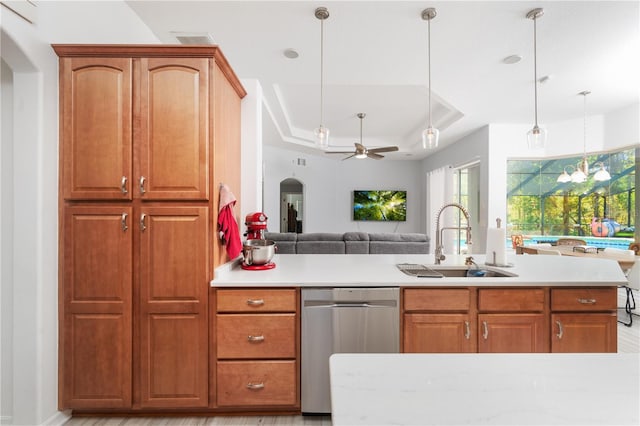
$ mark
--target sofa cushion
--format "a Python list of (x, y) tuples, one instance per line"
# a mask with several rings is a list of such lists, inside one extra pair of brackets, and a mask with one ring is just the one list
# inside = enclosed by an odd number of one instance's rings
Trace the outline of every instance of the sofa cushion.
[(296, 254), (296, 247), (297, 233), (285, 233), (265, 232), (265, 239), (275, 241), (276, 245), (276, 253), (281, 254)]
[(369, 236), (370, 241), (378, 241), (401, 242), (423, 242), (430, 241), (426, 234), (416, 233), (370, 233)]
[(344, 241), (348, 242), (349, 241), (370, 241), (369, 234), (365, 232), (345, 232), (343, 236)]
[(343, 233), (301, 233), (303, 234), (298, 234), (297, 241), (303, 241), (307, 242), (312, 241), (338, 241), (343, 242)]
[(407, 242), (389, 241), (369, 241), (369, 254), (429, 254), (429, 241), (414, 242), (406, 241)]
[(345, 254), (345, 242), (341, 240), (339, 241), (316, 240), (312, 241), (302, 241), (298, 240), (296, 247), (296, 254)]

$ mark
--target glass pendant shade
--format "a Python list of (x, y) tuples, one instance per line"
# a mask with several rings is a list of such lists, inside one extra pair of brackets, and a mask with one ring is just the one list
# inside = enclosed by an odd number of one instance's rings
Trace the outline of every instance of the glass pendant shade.
[(567, 172), (566, 169), (558, 176), (557, 181), (559, 183), (566, 183), (571, 182), (572, 178), (571, 177)]
[(527, 134), (528, 149), (537, 149), (544, 148), (546, 142), (546, 138), (547, 134), (546, 129), (542, 128), (537, 125), (535, 125)]
[(593, 165), (595, 166), (599, 164), (600, 168), (594, 175), (594, 180), (599, 181), (606, 181), (611, 179), (611, 175), (610, 174), (605, 168), (604, 164), (602, 162), (598, 162)]
[(574, 183), (582, 183), (586, 181), (587, 177), (585, 173), (578, 169), (571, 174), (571, 181)]
[(428, 126), (422, 133), (422, 149), (433, 149), (438, 146), (439, 136), (439, 130), (432, 126)]
[(320, 148), (324, 149), (328, 147), (329, 143), (329, 138), (330, 130), (324, 126), (320, 125), (318, 128), (314, 129), (314, 135), (316, 139), (316, 143)]

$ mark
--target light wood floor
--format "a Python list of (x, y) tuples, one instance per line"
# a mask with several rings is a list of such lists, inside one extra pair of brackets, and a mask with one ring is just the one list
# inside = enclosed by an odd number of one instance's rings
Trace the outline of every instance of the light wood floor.
[[(258, 426), (275, 425), (282, 426), (286, 425), (295, 426), (331, 426), (330, 416), (241, 416), (217, 416), (215, 417), (91, 417), (75, 417), (68, 421), (64, 426), (156, 426), (163, 425), (178, 426), (198, 426), (202, 425), (221, 426), (249, 426), (254, 425)], [(629, 352), (640, 353), (640, 316), (634, 315), (632, 327), (628, 327), (618, 323), (618, 352)], [(624, 306), (626, 292), (620, 288), (618, 295), (618, 306)], [(619, 309), (618, 319), (628, 323), (628, 316), (623, 309)], [(640, 302), (640, 295), (634, 290), (635, 301)], [(640, 313), (640, 305), (635, 311)]]

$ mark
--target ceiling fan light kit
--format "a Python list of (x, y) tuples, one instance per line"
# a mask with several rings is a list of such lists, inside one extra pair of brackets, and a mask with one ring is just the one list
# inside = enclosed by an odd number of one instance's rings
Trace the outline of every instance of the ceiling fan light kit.
[(427, 48), (428, 64), (427, 68), (428, 82), (428, 126), (422, 133), (422, 145), (423, 149), (433, 149), (438, 146), (439, 136), (439, 130), (433, 127), (432, 122), (431, 96), (432, 92), (431, 87), (431, 50), (430, 48), (431, 34), (430, 30), (431, 20), (436, 17), (437, 13), (435, 8), (427, 8), (422, 11), (421, 15), (422, 19), (427, 21)]
[(324, 53), (323, 55), (324, 47), (324, 22), (329, 16), (329, 10), (325, 7), (319, 7), (315, 9), (314, 16), (319, 19), (321, 24), (320, 39), (320, 126), (314, 130), (314, 135), (316, 139), (316, 144), (322, 149), (326, 149), (329, 144), (329, 136), (330, 132), (328, 128), (324, 127), (323, 122), (323, 97), (324, 93), (323, 88)]
[(538, 122), (538, 99), (537, 89), (538, 85), (537, 70), (537, 32), (536, 23), (537, 19), (544, 15), (544, 10), (541, 8), (537, 8), (528, 12), (526, 16), (529, 19), (533, 20), (534, 26), (534, 109), (535, 123), (533, 127), (527, 134), (528, 145), (529, 149), (539, 149), (545, 146), (547, 134), (546, 129), (539, 127)]

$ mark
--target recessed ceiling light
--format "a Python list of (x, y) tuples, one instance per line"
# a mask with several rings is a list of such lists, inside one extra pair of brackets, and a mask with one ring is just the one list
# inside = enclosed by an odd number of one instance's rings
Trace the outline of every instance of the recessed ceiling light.
[(523, 56), (515, 54), (506, 57), (503, 59), (503, 63), (508, 64), (515, 64), (521, 61)]
[(294, 59), (299, 57), (299, 53), (294, 49), (292, 48), (288, 48), (283, 51), (284, 56), (290, 59)]

